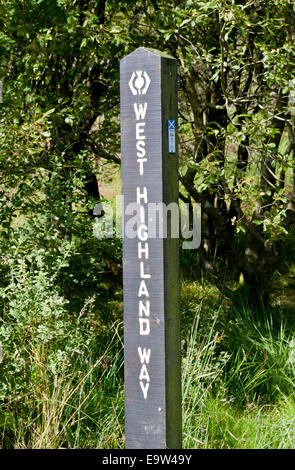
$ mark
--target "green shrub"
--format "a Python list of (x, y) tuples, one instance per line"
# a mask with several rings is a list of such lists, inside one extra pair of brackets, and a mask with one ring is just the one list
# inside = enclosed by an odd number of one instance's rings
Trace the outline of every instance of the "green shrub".
[[(69, 302), (61, 294), (56, 282), (61, 270), (67, 265), (70, 254), (69, 247), (65, 247), (63, 256), (56, 257), (55, 263), (50, 266), (46, 264), (46, 253), (42, 250), (36, 250), (25, 256), (7, 255), (5, 261), (7, 268), (6, 286), (0, 289), (1, 308), (0, 333), (2, 356), (0, 367), (0, 438), (4, 447), (43, 447), (47, 448), (81, 446), (84, 439), (92, 437), (91, 444), (95, 446), (102, 440), (103, 433), (97, 430), (109, 429), (105, 422), (107, 417), (106, 408), (116, 409), (117, 405), (122, 389), (122, 343), (118, 340), (122, 334), (120, 323), (112, 324), (113, 330), (104, 328), (98, 333), (97, 320), (93, 306), (94, 298), (85, 299), (83, 308), (76, 312), (69, 309)], [(110, 432), (104, 438), (110, 442)]]

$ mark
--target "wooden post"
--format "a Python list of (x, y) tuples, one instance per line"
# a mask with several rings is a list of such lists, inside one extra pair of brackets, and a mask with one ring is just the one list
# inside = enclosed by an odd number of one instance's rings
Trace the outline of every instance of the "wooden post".
[[(125, 430), (126, 448), (154, 449), (181, 448), (181, 368), (179, 302), (179, 238), (173, 238), (168, 224), (166, 237), (151, 237), (151, 232), (158, 220), (149, 216), (150, 204), (162, 203), (166, 206), (171, 203), (178, 204), (178, 188), (177, 127), (177, 60), (158, 51), (140, 47), (121, 61), (121, 130), (123, 213), (124, 220), (123, 251), (124, 320), (125, 374)], [(130, 238), (130, 219), (135, 216), (129, 208), (137, 203), (138, 217), (134, 238)], [(160, 216), (160, 225), (165, 222)]]

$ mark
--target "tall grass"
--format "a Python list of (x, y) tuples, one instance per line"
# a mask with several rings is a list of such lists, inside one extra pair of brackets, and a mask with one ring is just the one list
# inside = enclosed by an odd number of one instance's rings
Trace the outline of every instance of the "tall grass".
[[(294, 419), (295, 396), (294, 391), (295, 380), (294, 357), (295, 334), (288, 330), (283, 313), (278, 310), (265, 312), (261, 319), (254, 322), (246, 303), (239, 311), (229, 312), (224, 316), (223, 307), (216, 302), (216, 308), (211, 310), (211, 316), (202, 310), (201, 302), (195, 310), (195, 319), (185, 341), (186, 347), (183, 363), (183, 406), (184, 448), (293, 448), (295, 444)], [(186, 303), (198, 305), (197, 297), (203, 297), (197, 285), (194, 291), (190, 285), (186, 291)], [(189, 297), (193, 295), (195, 302)]]
[[(0, 333), (4, 358), (0, 366), (1, 383), (0, 424), (0, 447), (29, 448), (124, 448), (123, 338), (123, 324), (119, 314), (108, 323), (100, 319), (92, 298), (87, 299), (79, 312), (70, 311), (68, 302), (58, 290), (52, 274), (39, 253), (31, 263), (13, 262), (10, 267), (10, 281), (0, 291), (2, 315)], [(182, 311), (182, 323), (183, 447), (191, 448), (294, 448), (295, 444), (295, 332), (287, 322), (281, 309), (271, 309), (255, 322), (246, 303), (234, 308), (225, 302), (213, 288), (201, 282), (183, 282)], [(112, 298), (111, 308), (121, 310)]]
[(58, 374), (50, 381), (46, 375), (46, 363), (40, 364), (44, 371), (43, 373), (40, 368), (39, 385), (32, 390), (7, 400), (0, 406), (0, 411), (2, 419), (2, 447), (25, 448), (121, 448), (124, 444), (123, 413), (123, 392), (122, 381), (118, 381), (117, 372), (122, 366), (121, 349), (114, 353), (112, 364), (106, 365), (106, 359), (113, 349), (114, 342), (118, 343), (117, 330), (118, 325), (114, 325), (115, 332), (113, 338), (106, 346), (105, 353), (93, 364), (89, 361), (88, 365), (81, 370), (77, 363), (69, 371), (67, 367), (62, 367)]
[(0, 366), (0, 431), (1, 447), (28, 448), (123, 447), (123, 394), (122, 379), (123, 363), (122, 320), (116, 320), (104, 326), (100, 323), (92, 301), (88, 298), (80, 312), (69, 311), (67, 300), (59, 293), (54, 281), (59, 268), (57, 265), (53, 275), (48, 268), (41, 253), (37, 253), (35, 258), (28, 263), (23, 258), (19, 263), (11, 259), (10, 274), (10, 281), (0, 292), (2, 311), (2, 318), (0, 326), (0, 338), (2, 345), (3, 357)]

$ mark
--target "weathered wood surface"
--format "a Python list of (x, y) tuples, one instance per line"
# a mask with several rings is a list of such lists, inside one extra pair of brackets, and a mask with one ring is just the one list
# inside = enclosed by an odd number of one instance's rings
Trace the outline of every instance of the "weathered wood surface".
[[(181, 447), (181, 400), (179, 294), (179, 238), (163, 238), (144, 238), (147, 233), (143, 231), (131, 240), (124, 235), (123, 246), (124, 326), (125, 370), (125, 426), (126, 448), (156, 449)], [(175, 120), (177, 129), (177, 60), (157, 51), (139, 48), (121, 61), (121, 134), (123, 211), (129, 203), (139, 202), (144, 212), (144, 223), (147, 224), (147, 203), (178, 203), (178, 168), (177, 147), (174, 153), (168, 153), (168, 120)], [(130, 217), (125, 215), (125, 227)], [(142, 251), (138, 251), (139, 245)]]

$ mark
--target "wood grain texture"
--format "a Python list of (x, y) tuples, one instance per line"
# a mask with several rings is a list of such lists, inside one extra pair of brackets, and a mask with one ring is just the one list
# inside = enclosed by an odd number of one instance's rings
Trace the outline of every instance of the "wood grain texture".
[[(171, 238), (168, 233), (168, 238), (147, 238), (149, 258), (138, 259), (138, 236), (132, 239), (124, 236), (123, 245), (124, 330), (125, 390), (125, 428), (126, 448), (159, 449), (181, 447), (181, 400), (179, 290), (179, 239)], [(168, 136), (167, 127), (168, 119), (177, 119), (177, 79), (176, 60), (157, 51), (139, 48), (121, 61), (121, 133), (123, 210), (130, 203), (136, 203), (137, 188), (146, 188), (148, 203), (171, 202), (178, 202), (178, 161), (177, 154), (168, 154)], [(151, 80), (146, 94), (132, 94), (129, 84), (132, 74), (137, 71), (145, 72)], [(140, 166), (137, 160), (137, 147), (136, 122), (144, 122), (140, 127), (144, 136), (145, 154), (144, 173), (140, 175)], [(138, 106), (148, 103), (144, 119), (137, 119), (134, 107), (135, 102)], [(149, 324), (149, 334), (140, 334), (140, 318), (144, 318)], [(138, 348), (150, 350), (149, 362), (142, 363)], [(148, 315), (138, 313), (140, 299), (146, 307), (146, 301), (150, 302)], [(138, 296), (142, 279), (149, 295)], [(140, 376), (142, 384), (148, 389), (145, 397), (140, 384)], [(142, 85), (143, 81), (133, 79), (133, 83)], [(124, 215), (125, 226), (131, 216)], [(142, 272), (151, 278), (141, 279)], [(141, 270), (140, 261), (143, 261), (144, 271)], [(147, 205), (142, 201), (142, 206), (147, 210)]]

